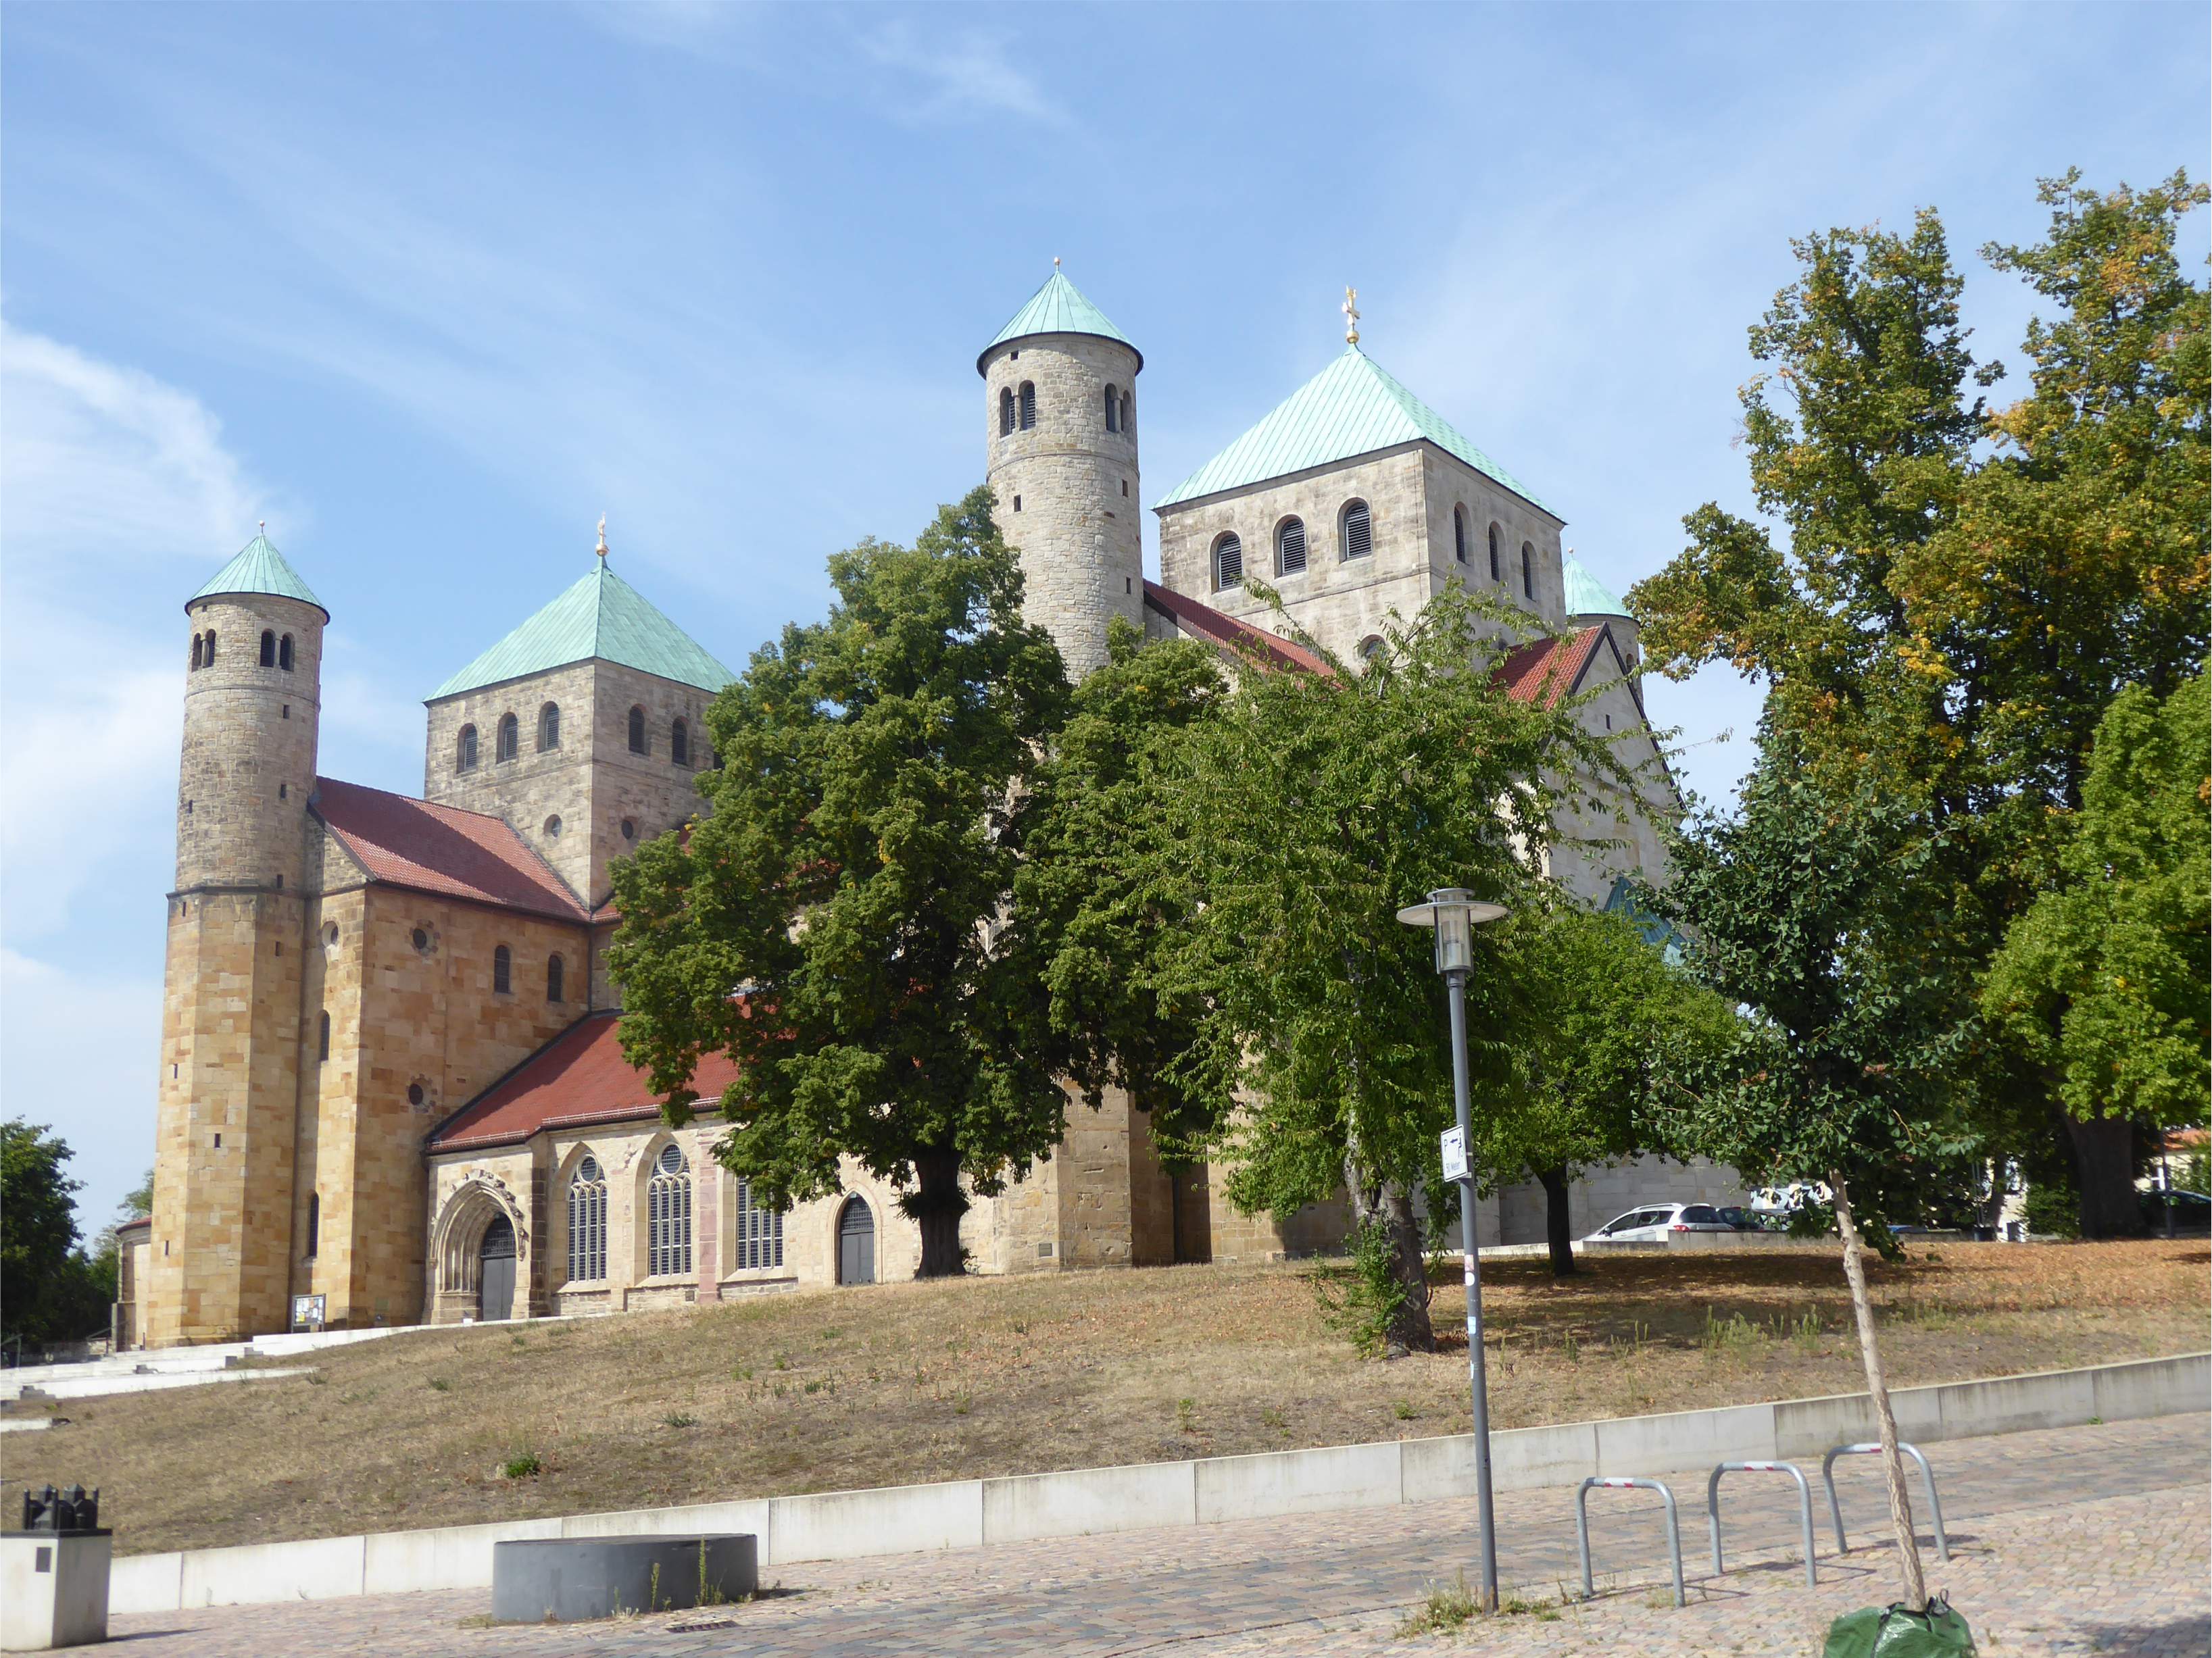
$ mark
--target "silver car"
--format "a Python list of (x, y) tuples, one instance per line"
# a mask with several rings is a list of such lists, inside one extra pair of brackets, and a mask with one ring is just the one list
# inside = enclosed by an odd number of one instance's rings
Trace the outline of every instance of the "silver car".
[(1698, 1204), (1662, 1203), (1644, 1206), (1624, 1213), (1584, 1239), (1583, 1242), (1664, 1242), (1671, 1233), (1706, 1232), (1730, 1232), (1735, 1230), (1712, 1205)]

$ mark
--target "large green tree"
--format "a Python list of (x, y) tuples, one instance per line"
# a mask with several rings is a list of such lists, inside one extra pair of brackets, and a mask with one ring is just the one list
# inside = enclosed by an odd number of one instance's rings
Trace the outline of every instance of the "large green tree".
[(7, 1335), (33, 1342), (76, 1339), (101, 1328), (114, 1293), (113, 1260), (96, 1260), (77, 1248), (78, 1230), (74, 1194), (83, 1184), (63, 1170), (75, 1153), (58, 1135), (21, 1118), (0, 1123), (0, 1326)]
[[(1786, 737), (1814, 779), (1841, 791), (1869, 778), (1917, 812), (1935, 848), (1897, 940), (1902, 953), (1938, 954), (1960, 964), (1952, 993), (1964, 1010), (2011, 921), (2055, 880), (2087, 773), (2093, 732), (2115, 691), (2138, 683), (2162, 695), (2193, 671), (2207, 648), (2206, 289), (2184, 276), (2174, 249), (2179, 220), (2205, 197), (2181, 174), (2151, 191), (2090, 191), (2072, 173), (2042, 186), (2052, 221), (2041, 244), (1984, 249), (1990, 263), (2027, 277), (2052, 308), (2026, 338), (2031, 394), (1993, 411), (1977, 395), (1998, 373), (1973, 361), (1958, 310), (1961, 284), (1935, 213), (1922, 212), (1909, 232), (1840, 229), (1796, 244), (1802, 271), (1750, 336), (1761, 371), (1743, 391), (1744, 434), (1759, 522), (1707, 505), (1688, 517), (1689, 550), (1631, 593), (1653, 665), (1676, 677), (1723, 661), (1767, 685), (1766, 730)], [(1981, 1120), (1996, 1140), (2063, 1134), (2087, 1207), (2112, 1207), (2130, 1181), (2126, 1122), (2069, 1113), (2036, 1045), (2012, 1040), (1975, 1058)]]
[(1676, 1144), (1738, 1168), (1750, 1181), (1820, 1181), (1831, 1186), (1865, 1370), (1875, 1406), (1908, 1601), (1926, 1604), (1863, 1267), (1863, 1228), (1915, 1213), (1914, 1167), (1955, 1150), (1944, 1134), (1954, 1067), (1970, 1034), (1957, 1018), (1948, 964), (1893, 948), (1930, 852), (1914, 806), (1886, 799), (1873, 783), (1839, 798), (1812, 780), (1790, 743), (1771, 740), (1733, 816), (1703, 815), (1675, 842), (1674, 880), (1654, 901), (1691, 935), (1690, 967), (1716, 993), (1747, 1011), (1723, 1046), (1682, 1053), (1661, 1097), (1672, 1106)]
[(696, 1102), (690, 1081), (702, 1054), (728, 1054), (737, 1075), (715, 1102), (728, 1126), (716, 1155), (775, 1202), (834, 1192), (842, 1155), (897, 1185), (922, 1236), (921, 1276), (960, 1272), (959, 1223), (972, 1192), (994, 1193), (1061, 1139), (1066, 1102), (1045, 1055), (1025, 1044), (1036, 983), (994, 940), (1014, 876), (1015, 853), (1002, 831), (1063, 716), (1068, 688), (1050, 635), (1022, 620), (1020, 568), (994, 526), (988, 488), (941, 511), (911, 549), (870, 540), (830, 560), (836, 599), (825, 622), (787, 627), (708, 708), (716, 768), (699, 779), (712, 811), (616, 867), (613, 894), (623, 917), (610, 963), (624, 986), (623, 1045), (680, 1121)]
[[(1627, 780), (1607, 744), (1583, 729), (1573, 707), (1516, 702), (1491, 672), (1504, 641), (1480, 638), (1485, 606), (1455, 588), (1437, 598), (1358, 669), (1325, 656), (1328, 672), (1288, 672), (1248, 662), (1226, 700), (1164, 753), (1145, 806), (1152, 827), (1131, 839), (1167, 879), (1202, 895), (1159, 955), (1156, 981), (1172, 1005), (1205, 1011), (1169, 1077), (1215, 1126), (1209, 1151), (1229, 1165), (1228, 1196), (1246, 1212), (1285, 1212), (1345, 1192), (1358, 1224), (1387, 1231), (1393, 1271), (1403, 1291), (1387, 1336), (1409, 1348), (1433, 1347), (1417, 1191), (1440, 1188), (1437, 1135), (1453, 1118), (1443, 995), (1426, 937), (1395, 920), (1397, 908), (1443, 885), (1526, 905), (1559, 812), (1596, 777)], [(1478, 1066), (1501, 1066), (1514, 1039), (1517, 993), (1486, 937), (1469, 986), (1469, 1022)]]
[[(2212, 978), (2208, 978), (2206, 938), (2212, 932), (2212, 823), (2207, 677), (2200, 673), (2160, 702), (2146, 686), (2131, 687), (2117, 697), (2098, 728), (2075, 832), (2059, 855), (2059, 878), (2012, 926), (1984, 985), (1984, 1011), (2055, 1074), (2067, 1109), (2076, 1118), (2175, 1126), (2204, 1120), (2212, 1044)], [(2123, 1213), (2084, 1214), (2084, 1229), (2094, 1236), (2133, 1226), (2139, 1218), (2130, 1190)]]

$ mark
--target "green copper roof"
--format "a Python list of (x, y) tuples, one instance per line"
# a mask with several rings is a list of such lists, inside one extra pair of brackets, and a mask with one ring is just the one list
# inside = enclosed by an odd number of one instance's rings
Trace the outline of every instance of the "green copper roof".
[(984, 359), (1000, 344), (1029, 336), (1054, 333), (1070, 333), (1096, 336), (1119, 342), (1136, 353), (1139, 369), (1143, 356), (1124, 334), (1056, 268), (1052, 276), (982, 350), (977, 361), (979, 374), (984, 373)]
[(264, 533), (258, 534), (187, 601), (187, 607), (200, 599), (221, 594), (262, 594), (283, 597), (315, 606), (329, 619), (329, 612)]
[(592, 570), (434, 690), (428, 701), (434, 701), (473, 689), (589, 659), (605, 659), (675, 682), (718, 691), (735, 677), (608, 567), (603, 557)]
[(1532, 504), (1543, 507), (1542, 501), (1352, 344), (1329, 365), (1157, 504), (1164, 507), (1421, 440), (1433, 443)]
[(1630, 616), (1622, 602), (1600, 582), (1569, 552), (1564, 557), (1565, 610), (1567, 615), (1606, 615), (1625, 616)]

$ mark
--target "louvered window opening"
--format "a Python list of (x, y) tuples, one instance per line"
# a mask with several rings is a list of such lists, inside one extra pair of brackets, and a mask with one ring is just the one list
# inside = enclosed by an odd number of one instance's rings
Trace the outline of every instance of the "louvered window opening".
[(1103, 395), (1105, 428), (1109, 434), (1121, 430), (1120, 414), (1120, 397), (1117, 388), (1109, 385), (1105, 388)]
[(515, 760), (519, 752), (519, 722), (516, 715), (509, 714), (501, 720), (497, 732), (496, 761), (502, 762)]
[(547, 703), (541, 711), (538, 747), (542, 751), (557, 749), (561, 743), (560, 713), (557, 704)]
[(1016, 407), (1014, 393), (1011, 388), (1001, 388), (1000, 400), (1000, 431), (1001, 435), (1011, 434), (1016, 428)]
[(662, 1152), (648, 1187), (648, 1273), (652, 1276), (688, 1275), (693, 1269), (691, 1185), (683, 1153), (672, 1145)]
[(568, 1277), (573, 1283), (602, 1280), (606, 1277), (606, 1218), (607, 1193), (603, 1173), (595, 1158), (586, 1156), (580, 1163), (568, 1191)]
[(643, 755), (648, 751), (646, 716), (642, 707), (634, 707), (629, 713), (628, 720), (628, 745), (630, 752)]
[(784, 1212), (755, 1203), (748, 1180), (737, 1181), (736, 1234), (736, 1266), (741, 1270), (762, 1270), (781, 1267), (784, 1263)]
[(1215, 549), (1215, 585), (1217, 591), (1224, 591), (1238, 586), (1243, 579), (1241, 540), (1235, 534), (1225, 534), (1217, 542)]
[(1285, 520), (1277, 531), (1278, 572), (1285, 575), (1303, 573), (1307, 566), (1306, 533), (1301, 519), (1293, 518)]
[(1345, 509), (1343, 516), (1343, 558), (1346, 561), (1365, 558), (1372, 554), (1371, 525), (1368, 506), (1363, 501), (1354, 501)]
[(462, 728), (457, 740), (456, 760), (456, 771), (464, 772), (474, 769), (477, 763), (477, 736), (476, 728), (471, 725)]
[(672, 722), (671, 735), (671, 757), (672, 763), (687, 766), (690, 761), (690, 750), (688, 722), (682, 718)]
[(1018, 423), (1021, 429), (1032, 429), (1036, 424), (1036, 391), (1033, 382), (1025, 382), (1019, 387), (1018, 400)]

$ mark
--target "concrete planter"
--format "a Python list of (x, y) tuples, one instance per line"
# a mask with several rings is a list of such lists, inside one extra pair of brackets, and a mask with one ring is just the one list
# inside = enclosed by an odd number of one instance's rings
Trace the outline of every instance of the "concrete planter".
[(495, 1621), (536, 1624), (579, 1622), (606, 1618), (624, 1612), (655, 1612), (737, 1601), (756, 1592), (758, 1585), (758, 1551), (751, 1533), (685, 1538), (640, 1536), (499, 1541), (493, 1547), (492, 1616)]

